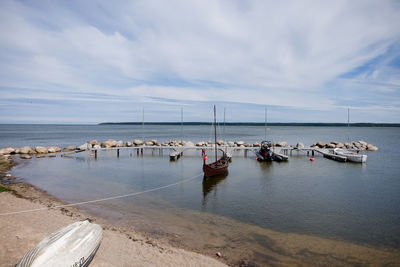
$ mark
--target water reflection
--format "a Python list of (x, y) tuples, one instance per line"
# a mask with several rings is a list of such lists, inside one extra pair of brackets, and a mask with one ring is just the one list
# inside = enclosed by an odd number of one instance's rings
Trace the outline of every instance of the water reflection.
[(212, 191), (214, 192), (214, 196), (216, 196), (217, 192), (218, 184), (224, 180), (225, 180), (228, 175), (228, 170), (226, 173), (209, 178), (204, 178), (203, 181), (202, 185), (203, 197), (202, 206), (205, 207), (207, 203), (208, 196)]

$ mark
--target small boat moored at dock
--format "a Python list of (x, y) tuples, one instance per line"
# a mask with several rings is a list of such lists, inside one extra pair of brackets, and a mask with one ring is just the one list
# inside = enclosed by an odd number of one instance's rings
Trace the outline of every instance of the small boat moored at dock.
[(274, 161), (278, 161), (278, 162), (282, 161), (286, 161), (288, 160), (288, 156), (275, 152), (271, 149), (272, 145), (270, 141), (262, 141), (261, 144), (261, 146), (259, 150), (255, 152), (257, 157), (256, 159), (259, 161), (269, 161), (267, 162)]
[(334, 151), (335, 154), (338, 155), (346, 157), (348, 161), (360, 163), (365, 163), (367, 159), (367, 155), (363, 154), (356, 153), (345, 149), (335, 148)]

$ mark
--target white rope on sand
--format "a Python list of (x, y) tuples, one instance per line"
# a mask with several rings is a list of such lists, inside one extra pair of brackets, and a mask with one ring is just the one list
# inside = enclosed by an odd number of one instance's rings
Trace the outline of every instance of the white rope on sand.
[(137, 195), (150, 192), (159, 190), (170, 187), (187, 182), (188, 182), (197, 178), (203, 174), (201, 173), (181, 181), (170, 184), (163, 186), (146, 190), (145, 191), (135, 192), (127, 194), (115, 196), (99, 199), (75, 203), (70, 204), (60, 205), (50, 207), (19, 211), (3, 213), (0, 213), (0, 216), (12, 215), (16, 214), (27, 213), (46, 210), (50, 210), (51, 208), (55, 209), (56, 208), (61, 208), (75, 206), (100, 202), (104, 201), (111, 200), (128, 197)]

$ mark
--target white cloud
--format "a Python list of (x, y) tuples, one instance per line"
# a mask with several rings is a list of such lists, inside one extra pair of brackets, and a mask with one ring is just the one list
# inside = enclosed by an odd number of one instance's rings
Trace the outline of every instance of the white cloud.
[[(135, 1), (126, 3), (106, 2), (78, 3), (60, 6), (37, 1), (29, 5), (22, 2), (4, 1), (0, 4), (0, 59), (0, 86), (33, 88), (31, 97), (35, 96), (35, 87), (54, 91), (50, 98), (67, 98), (64, 91), (108, 94), (139, 101), (150, 101), (148, 97), (170, 98), (180, 100), (211, 101), (218, 100), (265, 105), (276, 105), (301, 108), (328, 109), (344, 106), (339, 95), (332, 96), (331, 87), (325, 87), (328, 82), (347, 89), (345, 99), (350, 98), (361, 103), (366, 98), (360, 97), (360, 88), (356, 84), (367, 82), (370, 95), (392, 93), (392, 102), (399, 99), (400, 72), (398, 67), (388, 67), (388, 60), (381, 60), (368, 75), (363, 71), (345, 80), (338, 77), (363, 65), (375, 58), (385, 55), (395, 46), (399, 49), (400, 33), (400, 4), (395, 1), (234, 1), (211, 1)], [(370, 104), (376, 106), (390, 106), (389, 100)]]

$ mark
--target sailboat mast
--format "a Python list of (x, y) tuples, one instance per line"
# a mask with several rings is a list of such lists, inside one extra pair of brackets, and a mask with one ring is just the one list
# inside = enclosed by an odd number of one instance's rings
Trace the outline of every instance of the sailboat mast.
[(224, 108), (224, 120), (223, 127), (222, 136), (222, 140), (225, 140), (225, 116), (226, 108)]
[(348, 121), (347, 126), (348, 137), (347, 138), (349, 143), (350, 141), (350, 137), (349, 136), (350, 132), (349, 127), (349, 107), (348, 109), (348, 113), (347, 111), (348, 115), (347, 113), (348, 117)]
[(183, 141), (183, 107), (181, 107), (181, 144)]
[(144, 143), (144, 106), (142, 109), (142, 139)]
[(266, 140), (267, 130), (267, 107), (265, 107), (265, 119), (264, 126), (265, 130), (264, 128), (265, 134), (264, 140)]
[(215, 161), (217, 161), (217, 144), (216, 129), (216, 107), (214, 104), (214, 135), (215, 139), (214, 137), (215, 141)]

